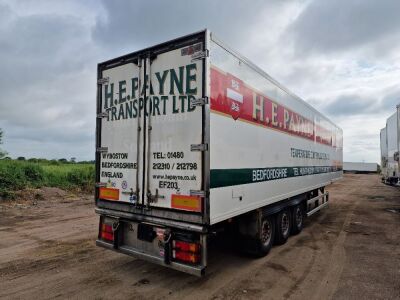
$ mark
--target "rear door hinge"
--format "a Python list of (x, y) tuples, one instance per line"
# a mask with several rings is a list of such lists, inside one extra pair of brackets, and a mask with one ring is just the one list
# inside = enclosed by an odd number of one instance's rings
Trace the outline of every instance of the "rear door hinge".
[(202, 190), (190, 190), (190, 196), (205, 197), (206, 197), (206, 192)]
[(191, 98), (190, 103), (191, 107), (198, 106), (203, 106), (207, 104), (208, 104), (208, 97), (203, 97), (201, 98)]
[(191, 151), (207, 151), (208, 149), (208, 144), (191, 144)]
[(107, 83), (109, 83), (109, 77), (104, 77), (106, 78), (102, 78), (98, 79), (97, 83), (100, 85)]
[(97, 114), (97, 118), (100, 119), (108, 117), (108, 112), (104, 112)]
[(99, 147), (95, 150), (97, 151), (95, 152), (104, 153), (108, 152), (108, 147)]
[(199, 60), (204, 58), (209, 57), (209, 51), (207, 48), (206, 50), (197, 52), (195, 53), (191, 56), (191, 60), (192, 62), (196, 60)]

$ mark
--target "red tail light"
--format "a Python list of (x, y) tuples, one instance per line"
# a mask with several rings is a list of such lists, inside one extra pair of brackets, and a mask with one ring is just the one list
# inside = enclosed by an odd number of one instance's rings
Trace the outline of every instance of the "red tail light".
[(187, 242), (183, 241), (173, 240), (172, 243), (173, 249), (172, 253), (175, 260), (179, 260), (185, 262), (196, 264), (200, 262), (201, 257), (200, 256), (200, 251), (201, 249), (200, 244), (196, 243)]
[(173, 258), (177, 260), (181, 260), (182, 261), (192, 263), (199, 263), (200, 261), (200, 256), (201, 255), (188, 252), (185, 252), (177, 250), (173, 250)]
[(114, 235), (112, 227), (112, 225), (102, 223), (100, 227), (100, 231), (99, 235), (101, 239), (112, 242), (114, 241)]
[(173, 243), (173, 247), (174, 249), (184, 251), (198, 253), (200, 250), (200, 245), (196, 243), (191, 243), (180, 241), (174, 240)]

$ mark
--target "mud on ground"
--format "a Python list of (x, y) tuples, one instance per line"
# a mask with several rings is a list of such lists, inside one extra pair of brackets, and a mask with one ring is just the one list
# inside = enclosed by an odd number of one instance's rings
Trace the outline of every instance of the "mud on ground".
[(35, 190), (21, 196), (22, 200), (11, 202), (0, 202), (0, 297), (24, 299), (80, 298), (95, 299), (159, 299), (163, 298), (220, 299), (391, 299), (400, 299), (400, 188), (382, 185), (378, 175), (358, 175), (348, 174), (342, 180), (330, 186), (330, 206), (308, 220), (302, 233), (291, 237), (285, 245), (275, 246), (266, 258), (255, 259), (241, 255), (229, 244), (215, 245), (210, 252), (210, 265), (205, 278), (199, 278), (96, 247), (94, 242), (97, 236), (98, 218), (94, 212), (94, 204), (92, 195), (74, 195), (55, 189)]

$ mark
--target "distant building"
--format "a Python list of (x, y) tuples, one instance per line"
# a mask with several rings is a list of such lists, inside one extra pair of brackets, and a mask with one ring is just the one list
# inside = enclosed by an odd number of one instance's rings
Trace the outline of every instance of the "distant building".
[(343, 171), (346, 173), (377, 173), (378, 171), (378, 164), (376, 163), (355, 162), (354, 162), (344, 162), (343, 165)]

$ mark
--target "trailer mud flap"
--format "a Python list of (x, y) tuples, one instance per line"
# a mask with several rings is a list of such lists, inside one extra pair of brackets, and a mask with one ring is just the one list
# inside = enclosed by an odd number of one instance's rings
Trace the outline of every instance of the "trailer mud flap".
[(153, 242), (153, 241), (156, 236), (156, 232), (154, 230), (153, 226), (145, 223), (139, 223), (138, 226), (137, 238), (140, 240), (149, 242)]

